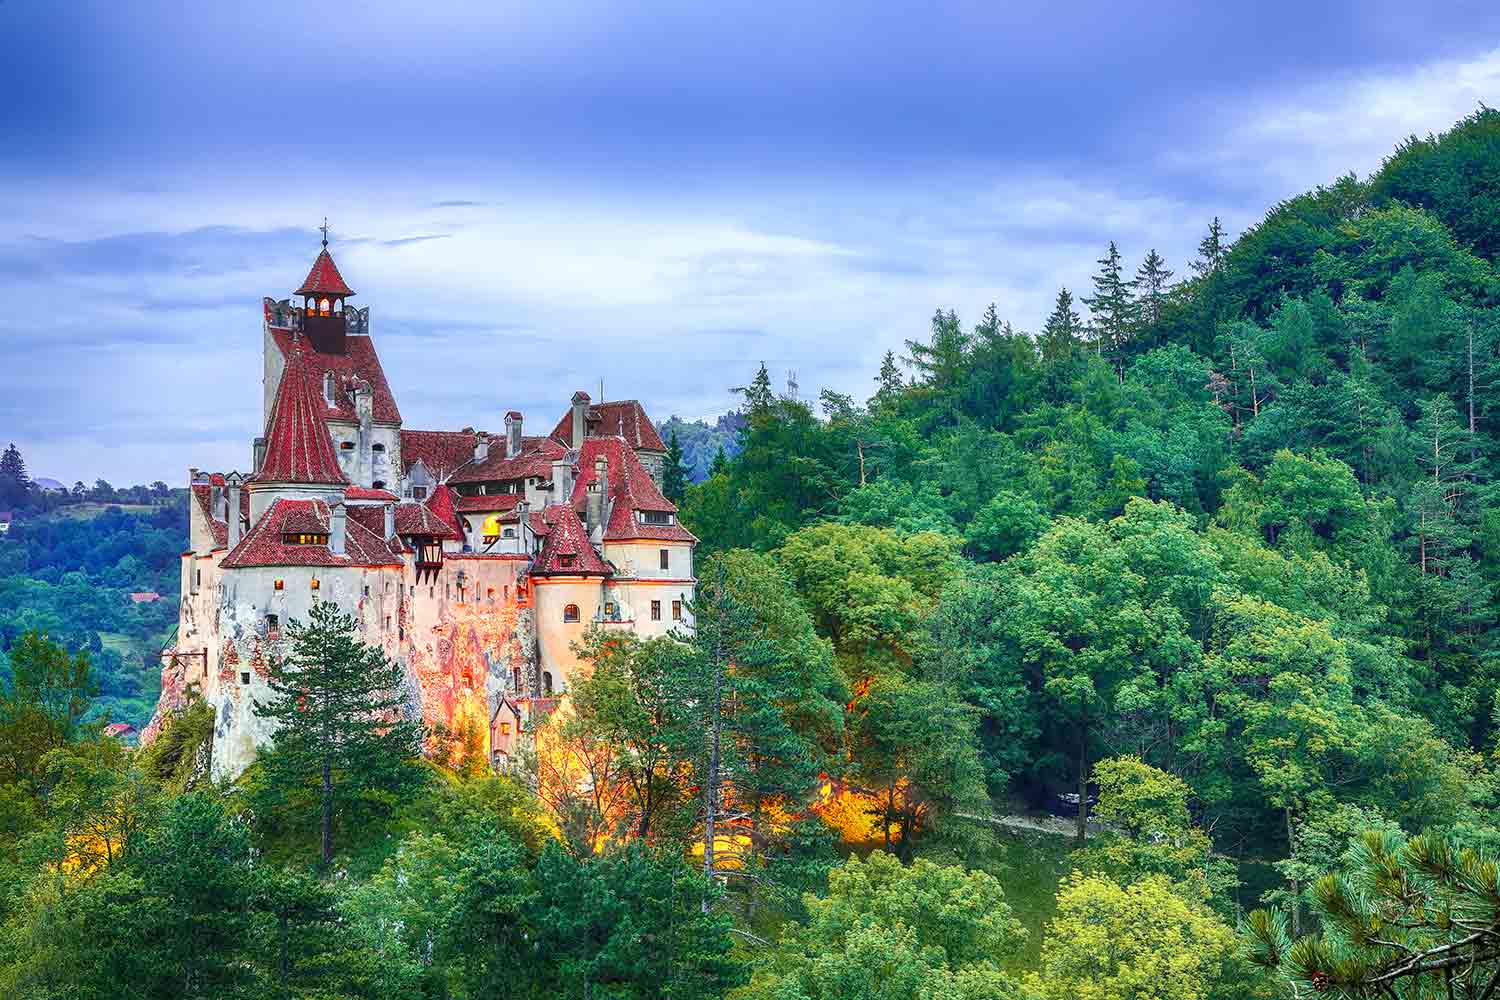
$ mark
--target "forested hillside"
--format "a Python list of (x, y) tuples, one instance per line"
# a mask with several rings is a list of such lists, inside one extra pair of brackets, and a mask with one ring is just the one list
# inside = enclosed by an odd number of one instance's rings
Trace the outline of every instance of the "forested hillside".
[(590, 667), (499, 776), (465, 740), (392, 719), (390, 686), (401, 672), (329, 606), (287, 627), (290, 655), (267, 664), (278, 736), (237, 782), (214, 784), (203, 769), (214, 720), (202, 705), (173, 716), (150, 748), (132, 755), (87, 724), (90, 664), (28, 632), (15, 638), (0, 710), (0, 987), (23, 997), (173, 996), (844, 1000), (1222, 1000), (1268, 996), (1487, 1000), (1500, 994), (1500, 826), (1495, 817), (1500, 704), (1500, 112), (1482, 110), (1441, 136), (1404, 143), (1371, 179), (1347, 177), (1278, 205), (1244, 234), (1209, 220), (1195, 259), (1170, 262), (1124, 233), (1102, 250), (1091, 288), (1063, 290), (1040, 328), (1013, 327), (994, 304), (971, 321), (947, 303), (873, 374), (870, 396), (779, 394), (763, 365), (742, 390), (745, 425), (705, 480), (691, 485), (682, 423), (667, 480), (700, 544), (692, 629), (654, 640), (591, 630), (579, 648)]
[(69, 650), (84, 650), (91, 659), (99, 687), (92, 714), (142, 726), (150, 716), (158, 694), (160, 662), (157, 652), (176, 623), (181, 551), (185, 543), (187, 521), (184, 497), (163, 490), (164, 496), (129, 509), (88, 499), (86, 492), (64, 504), (42, 503), (28, 506), (0, 542), (0, 676), (11, 677), (7, 653), (29, 629), (46, 634)]

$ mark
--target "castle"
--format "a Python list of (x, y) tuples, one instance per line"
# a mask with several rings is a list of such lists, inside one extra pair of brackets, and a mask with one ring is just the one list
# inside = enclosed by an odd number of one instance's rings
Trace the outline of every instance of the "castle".
[(578, 668), (572, 645), (591, 626), (657, 635), (686, 624), (694, 591), (694, 539), (660, 489), (666, 448), (638, 401), (596, 402), (580, 390), (548, 433), (527, 436), (521, 412), (504, 413), (503, 432), (407, 430), (371, 338), (369, 309), (349, 306), (350, 290), (327, 249), (326, 232), (322, 250), (292, 299), (264, 299), (263, 435), (255, 439), (250, 474), (190, 471), (190, 546), (183, 554), (179, 625), (163, 656), (162, 695), (142, 742), (153, 740), (167, 716), (198, 697), (215, 711), (210, 769), (217, 778), (240, 774), (273, 735), (270, 722), (255, 716), (254, 702), (270, 700), (266, 664), (285, 651), (285, 624), (306, 617), (314, 601), (331, 601), (357, 618), (365, 641), (379, 646), (405, 667), (405, 710), (435, 731), (482, 737), (486, 753), (499, 764), (515, 753), (525, 722), (555, 707)]

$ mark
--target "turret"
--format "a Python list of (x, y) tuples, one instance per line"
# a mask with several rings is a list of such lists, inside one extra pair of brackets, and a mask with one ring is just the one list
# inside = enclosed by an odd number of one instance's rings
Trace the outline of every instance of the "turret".
[(508, 459), (517, 457), (521, 452), (523, 443), (522, 428), (523, 421), (522, 414), (518, 411), (511, 411), (506, 414), (504, 423), (506, 439), (506, 455)]
[(572, 400), (571, 447), (575, 449), (581, 448), (587, 434), (587, 415), (591, 400), (586, 392), (579, 390), (573, 395)]
[(345, 354), (346, 323), (344, 316), (345, 299), (355, 294), (344, 281), (328, 250), (326, 219), (323, 229), (322, 249), (305, 280), (294, 294), (303, 297), (302, 314), (302, 329), (317, 352), (328, 354)]

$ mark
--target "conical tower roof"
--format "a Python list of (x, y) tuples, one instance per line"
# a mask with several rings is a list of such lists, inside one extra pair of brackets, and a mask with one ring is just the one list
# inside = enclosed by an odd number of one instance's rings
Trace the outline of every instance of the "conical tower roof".
[(356, 294), (346, 284), (326, 247), (326, 242), (304, 282), (294, 294), (305, 295), (349, 296)]
[(304, 352), (299, 349), (293, 351), (279, 382), (266, 432), (266, 449), (257, 476), (259, 481), (327, 485), (346, 485), (350, 482), (339, 466), (336, 450), (325, 420), (326, 405), (318, 392)]

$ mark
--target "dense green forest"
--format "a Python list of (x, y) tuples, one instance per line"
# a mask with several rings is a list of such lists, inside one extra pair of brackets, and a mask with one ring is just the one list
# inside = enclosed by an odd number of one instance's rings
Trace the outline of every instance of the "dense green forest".
[(423, 734), (385, 715), (394, 668), (334, 612), (288, 626), (294, 653), (271, 667), (278, 740), (238, 782), (216, 786), (203, 771), (208, 711), (183, 711), (138, 755), (100, 736), (86, 715), (98, 665), (29, 631), (14, 636), (0, 710), (0, 983), (22, 997), (140, 997), (712, 998), (748, 1000), (1114, 1000), (1332, 996), (1487, 1000), (1500, 990), (1500, 826), (1494, 819), (1500, 718), (1500, 483), (1500, 112), (1482, 110), (1441, 136), (1405, 142), (1369, 180), (1349, 176), (1283, 203), (1237, 236), (1212, 220), (1193, 260), (1171, 263), (1149, 248), (1102, 249), (1092, 288), (1062, 291), (1040, 330), (1014, 329), (993, 305), (971, 323), (945, 308), (875, 372), (870, 398), (778, 392), (764, 367), (745, 385), (738, 443), (693, 483), (681, 425), (669, 478), (700, 544), (693, 633), (652, 640), (591, 634), (581, 649), (591, 666), (510, 773), (492, 776), (474, 753), (422, 759)]
[(22, 634), (32, 630), (48, 635), (68, 649), (88, 652), (99, 687), (91, 715), (142, 726), (152, 713), (158, 695), (160, 663), (157, 652), (176, 623), (181, 554), (187, 531), (185, 490), (171, 491), (163, 484), (119, 490), (100, 480), (92, 491), (79, 484), (71, 494), (53, 495), (30, 486), (19, 451), (11, 444), (0, 467), (0, 498), (10, 503), (16, 517), (10, 531), (0, 538), (0, 676), (10, 677), (8, 653)]

